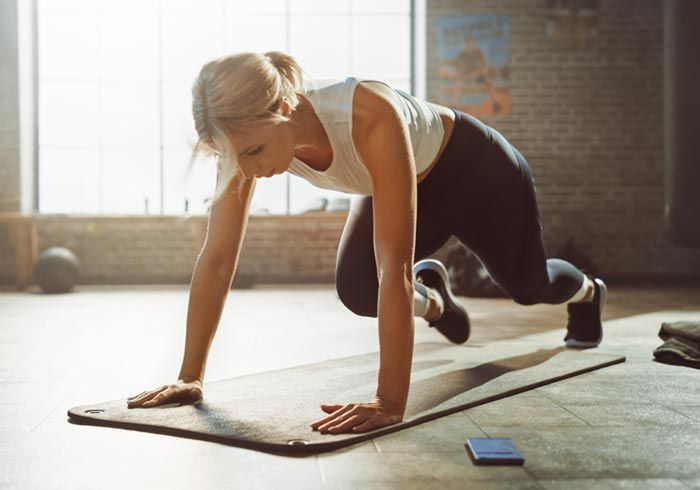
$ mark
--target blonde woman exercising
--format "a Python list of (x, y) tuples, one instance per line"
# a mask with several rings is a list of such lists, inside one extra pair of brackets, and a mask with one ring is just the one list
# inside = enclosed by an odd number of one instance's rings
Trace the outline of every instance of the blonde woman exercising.
[(339, 298), (353, 313), (379, 319), (380, 366), (375, 399), (319, 406), (326, 415), (311, 423), (309, 428), (324, 433), (365, 432), (402, 421), (409, 394), (414, 336), (414, 316), (421, 316), (453, 343), (464, 343), (470, 335), (468, 312), (452, 297), (446, 268), (437, 260), (427, 259), (453, 235), (476, 254), (503, 291), (519, 304), (567, 304), (569, 317), (565, 342), (568, 347), (588, 348), (598, 345), (602, 337), (601, 317), (606, 295), (605, 284), (563, 260), (546, 258), (534, 182), (526, 160), (500, 133), (466, 113), (418, 99), (378, 81), (361, 81), (350, 76), (343, 82), (311, 89), (304, 86), (303, 71), (292, 56), (279, 52), (234, 54), (205, 64), (192, 88), (194, 122), (199, 138), (190, 164), (200, 151), (218, 156), (217, 184), (204, 246), (195, 266), (190, 292), (185, 352), (178, 381), (130, 398), (128, 407), (151, 407), (175, 401), (193, 402), (202, 398), (206, 358), (236, 269), (256, 180), (288, 171), (320, 187), (359, 195), (353, 202), (340, 242), (336, 268), (336, 286)]

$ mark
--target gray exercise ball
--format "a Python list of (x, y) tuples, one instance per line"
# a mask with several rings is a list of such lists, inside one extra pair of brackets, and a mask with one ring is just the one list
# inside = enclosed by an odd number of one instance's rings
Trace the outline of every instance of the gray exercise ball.
[(40, 255), (34, 269), (34, 277), (44, 293), (63, 293), (70, 292), (76, 283), (79, 275), (80, 264), (76, 255), (69, 249), (62, 247), (52, 247), (43, 251)]

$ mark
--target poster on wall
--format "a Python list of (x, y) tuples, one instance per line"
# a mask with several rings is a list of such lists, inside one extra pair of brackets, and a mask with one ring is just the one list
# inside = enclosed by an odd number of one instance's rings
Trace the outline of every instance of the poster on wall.
[(597, 35), (598, 25), (598, 0), (548, 0), (548, 7), (549, 13), (545, 30), (547, 37), (553, 40), (556, 46), (565, 49), (583, 49), (590, 46)]
[(476, 116), (507, 115), (512, 111), (509, 90), (509, 56), (508, 45), (509, 39), (508, 16), (485, 14), (483, 15), (445, 16), (438, 18), (437, 35), (439, 103)]

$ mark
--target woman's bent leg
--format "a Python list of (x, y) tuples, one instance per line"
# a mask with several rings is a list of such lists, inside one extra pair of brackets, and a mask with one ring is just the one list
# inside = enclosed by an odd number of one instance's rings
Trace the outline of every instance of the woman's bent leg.
[[(341, 238), (338, 250), (335, 279), (338, 296), (345, 306), (357, 315), (377, 318), (378, 292), (378, 282), (376, 261), (374, 251), (373, 224), (373, 200), (371, 196), (363, 196), (353, 200)], [(426, 205), (419, 204), (417, 215), (416, 238), (414, 261), (422, 259), (435, 252), (449, 239), (450, 235), (443, 227), (439, 221), (429, 216), (427, 202), (421, 194), (419, 184), (419, 203), (422, 196)], [(427, 311), (427, 292), (422, 284), (414, 281), (414, 315), (423, 316)]]

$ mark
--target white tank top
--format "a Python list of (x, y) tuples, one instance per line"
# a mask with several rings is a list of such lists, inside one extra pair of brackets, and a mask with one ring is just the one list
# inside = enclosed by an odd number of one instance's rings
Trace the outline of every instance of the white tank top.
[[(294, 157), (288, 169), (290, 173), (306, 180), (317, 187), (353, 194), (372, 195), (372, 183), (370, 175), (360, 158), (352, 139), (352, 102), (356, 87), (361, 80), (349, 76), (345, 81), (320, 87), (312, 82), (307, 85), (305, 96), (310, 102), (328, 136), (333, 152), (333, 161), (326, 171), (317, 171)], [(425, 102), (394, 88), (404, 119), (408, 126), (415, 162), (417, 175), (429, 167), (439, 151), (444, 134), (444, 129), (441, 118), (435, 109)]]

